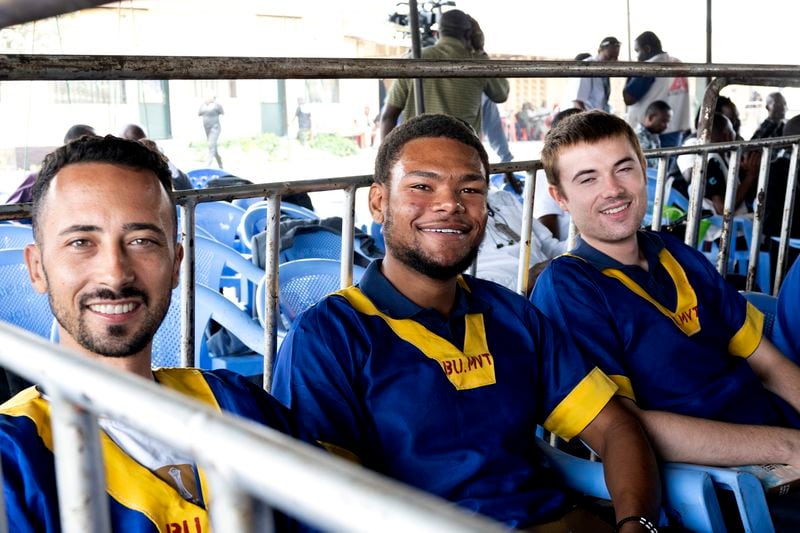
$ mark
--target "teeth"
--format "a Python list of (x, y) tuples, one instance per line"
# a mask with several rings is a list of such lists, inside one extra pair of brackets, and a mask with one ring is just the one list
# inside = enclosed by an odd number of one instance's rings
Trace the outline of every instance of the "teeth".
[(627, 208), (629, 204), (625, 204), (621, 206), (616, 208), (608, 209), (609, 210), (602, 211), (602, 213), (607, 214), (614, 214), (622, 211)]
[(111, 315), (118, 314), (122, 314), (131, 312), (135, 308), (135, 304), (131, 303), (126, 304), (122, 304), (112, 305), (107, 304), (99, 305), (94, 305), (88, 306), (91, 310), (97, 313)]
[(443, 233), (461, 234), (463, 232), (460, 230), (445, 228), (438, 228), (436, 229), (432, 229), (426, 230), (424, 231)]

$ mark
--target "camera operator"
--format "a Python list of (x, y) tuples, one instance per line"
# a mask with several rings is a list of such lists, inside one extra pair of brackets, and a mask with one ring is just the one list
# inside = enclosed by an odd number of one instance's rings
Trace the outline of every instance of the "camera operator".
[[(507, 79), (453, 78), (426, 79), (422, 82), (426, 112), (446, 114), (462, 119), (473, 127), (476, 132), (481, 132), (481, 95), (486, 94), (490, 100), (500, 103), (508, 99), (509, 85)], [(484, 35), (477, 21), (462, 11), (454, 9), (442, 14), (439, 20), (438, 39), (434, 45), (422, 49), (422, 59), (447, 60), (474, 59), (489, 59), (484, 49)], [(413, 79), (397, 79), (391, 87), (381, 119), (381, 131), (384, 138), (396, 125), (400, 117), (404, 121), (417, 114), (416, 110)]]

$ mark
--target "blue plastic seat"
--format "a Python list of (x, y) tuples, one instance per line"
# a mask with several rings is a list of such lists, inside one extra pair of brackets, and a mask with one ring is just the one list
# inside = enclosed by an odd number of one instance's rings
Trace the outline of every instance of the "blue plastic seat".
[(237, 230), (241, 220), (245, 212), (242, 208), (235, 206), (228, 202), (221, 201), (215, 202), (200, 203), (196, 206), (195, 217), (195, 226), (202, 228), (214, 237), (218, 241), (230, 247), (240, 251), (245, 251), (238, 237)]
[[(331, 259), (301, 259), (279, 264), (278, 280), (278, 291), (280, 311), (287, 329), (298, 315), (330, 293), (337, 291), (340, 287), (340, 261)], [(265, 285), (263, 279), (258, 286), (256, 294), (256, 307), (258, 316), (263, 326), (265, 318)], [(353, 284), (358, 282), (366, 269), (354, 264), (353, 271)]]
[(251, 308), (251, 302), (257, 283), (264, 277), (264, 271), (233, 249), (217, 241), (196, 235), (195, 244), (195, 282), (217, 290), (227, 287), (235, 287), (237, 299), (243, 306)]
[[(244, 375), (256, 375), (262, 372), (264, 348), (264, 331), (248, 314), (218, 292), (203, 285), (195, 285), (195, 330), (194, 334), (195, 366), (205, 369), (226, 368)], [(180, 287), (173, 291), (173, 298), (166, 316), (154, 338), (152, 346), (152, 367), (171, 367), (180, 366), (181, 351)], [(252, 355), (227, 356), (223, 354), (210, 354), (207, 349), (206, 328), (211, 318), (232, 333), (254, 352)]]
[(292, 245), (280, 251), (280, 263), (301, 259), (314, 258), (339, 260), (341, 257), (341, 247), (342, 239), (339, 233), (324, 227), (318, 226), (312, 226), (300, 229), (295, 234)]
[(27, 268), (24, 261), (24, 253), (22, 248), (0, 249), (0, 298), (3, 302), (0, 306), (0, 319), (11, 324), (27, 330), (35, 334), (48, 339), (52, 336), (56, 323), (49, 304), (47, 295), (36, 292), (31, 284)]
[[(260, 201), (249, 206), (245, 212), (240, 222), (238, 229), (239, 240), (246, 249), (250, 249), (253, 236), (264, 231), (266, 227), (269, 201)], [(281, 218), (317, 220), (319, 219), (318, 215), (309, 209), (290, 203), (282, 202), (280, 207), (281, 209)]]
[(204, 168), (187, 171), (186, 174), (191, 182), (194, 189), (203, 189), (208, 187), (208, 182), (210, 178), (228, 176), (231, 174), (223, 169)]
[[(706, 532), (725, 532), (726, 528), (716, 491), (723, 490), (731, 491), (735, 498), (744, 530), (748, 532), (767, 532), (774, 531), (769, 511), (761, 484), (754, 475), (733, 469), (676, 463), (667, 463), (662, 466), (663, 501), (664, 511), (671, 524), (677, 524), (691, 531)], [(569, 488), (596, 498), (610, 499), (604, 479), (602, 463), (576, 457), (559, 450), (540, 439), (536, 442), (555, 468), (563, 483)]]
[(34, 242), (32, 228), (30, 225), (16, 224), (0, 224), (0, 249), (17, 248), (24, 248), (26, 245)]
[(771, 340), (773, 337), (773, 330), (776, 318), (777, 310), (777, 297), (764, 293), (749, 291), (743, 291), (742, 295), (752, 304), (764, 314), (763, 336)]

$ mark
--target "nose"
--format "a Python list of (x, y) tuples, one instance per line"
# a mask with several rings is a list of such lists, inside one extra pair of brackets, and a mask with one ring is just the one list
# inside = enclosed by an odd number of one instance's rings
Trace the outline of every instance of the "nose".
[(110, 288), (116, 290), (129, 285), (135, 280), (135, 271), (133, 267), (132, 261), (127, 251), (123, 245), (114, 245), (108, 244), (98, 255), (98, 259), (99, 281)]
[(434, 211), (449, 213), (459, 213), (464, 211), (465, 209), (461, 202), (457, 192), (449, 189), (445, 189), (437, 192), (436, 198), (433, 207)]
[(602, 178), (604, 187), (603, 188), (603, 195), (608, 198), (612, 198), (620, 195), (624, 193), (625, 189), (622, 184), (620, 180), (613, 174), (609, 174)]

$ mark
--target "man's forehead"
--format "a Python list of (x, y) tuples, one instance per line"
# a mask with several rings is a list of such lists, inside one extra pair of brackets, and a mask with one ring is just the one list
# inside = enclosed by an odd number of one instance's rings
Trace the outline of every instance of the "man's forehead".
[[(453, 163), (459, 161), (469, 165), (475, 165), (480, 168), (481, 175), (485, 177), (485, 170), (478, 150), (474, 147), (452, 138), (443, 136), (434, 136), (430, 137), (419, 137), (406, 142), (399, 152), (394, 167), (396, 169), (413, 160), (422, 159), (428, 159), (433, 163)], [(450, 145), (445, 150), (441, 150), (443, 144)], [(447, 161), (448, 156), (453, 161)]]

